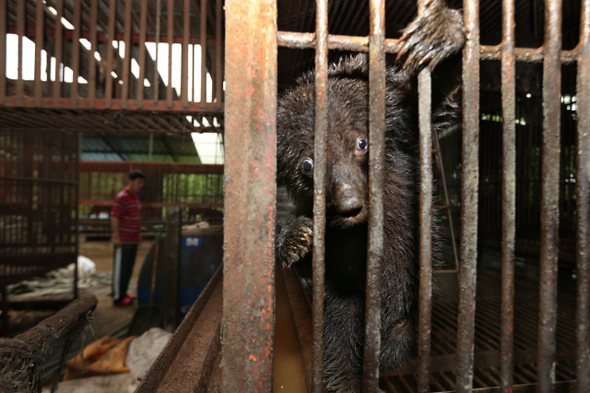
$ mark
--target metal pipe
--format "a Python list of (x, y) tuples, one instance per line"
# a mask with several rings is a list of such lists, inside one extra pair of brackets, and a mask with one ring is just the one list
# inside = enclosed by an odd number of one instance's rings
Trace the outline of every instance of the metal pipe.
[(205, 104), (206, 100), (207, 85), (206, 81), (207, 69), (207, 6), (207, 0), (201, 0), (200, 13), (201, 11), (200, 20), (200, 29), (201, 61), (201, 78), (200, 83), (201, 95), (200, 102)]
[(73, 77), (70, 94), (70, 106), (74, 108), (78, 108), (78, 93), (79, 89), (78, 78), (80, 75), (80, 51), (81, 13), (81, 2), (74, 2), (74, 8), (73, 23), (74, 29), (72, 47), (72, 65)]
[(502, 148), (503, 154), (502, 179), (502, 287), (501, 322), (501, 355), (500, 378), (501, 390), (506, 393), (511, 393), (513, 389), (513, 356), (514, 300), (514, 267), (516, 200), (516, 136), (515, 107), (516, 103), (515, 94), (515, 60), (514, 49), (515, 45), (514, 20), (514, 0), (503, 0), (503, 22), (502, 27), (503, 31), (502, 60), (501, 64), (502, 72), (502, 108), (503, 130)]
[(543, 124), (541, 202), (541, 239), (540, 262), (540, 296), (538, 342), (537, 378), (540, 393), (548, 393), (552, 391), (555, 380), (555, 344), (557, 279), (557, 249), (559, 221), (559, 185), (561, 106), (560, 102), (561, 90), (561, 65), (559, 59), (559, 55), (562, 43), (562, 5), (560, 0), (545, 0), (545, 36), (543, 72)]
[(96, 59), (95, 57), (98, 52), (97, 41), (97, 28), (98, 0), (91, 0), (90, 25), (90, 33), (89, 39), (91, 48), (88, 54), (89, 55), (88, 62), (89, 71), (88, 82), (89, 83), (88, 90), (88, 104), (90, 107), (94, 107), (96, 96)]
[(590, 0), (584, 0), (582, 4), (580, 51), (577, 68), (577, 119), (578, 123), (577, 140), (576, 194), (577, 222), (577, 307), (576, 332), (578, 353), (576, 362), (577, 378), (577, 393), (590, 392), (590, 325), (590, 303), (590, 269), (589, 265), (590, 211), (590, 72)]
[(189, 104), (188, 87), (188, 65), (189, 51), (190, 29), (191, 26), (190, 21), (190, 0), (184, 0), (183, 22), (184, 26), (183, 31), (182, 53), (181, 78), (181, 92), (182, 106), (186, 108)]
[[(146, 64), (146, 47), (147, 21), (147, 16), (148, 12), (147, 1), (141, 2), (140, 17), (140, 29), (138, 62), (139, 66), (139, 77), (137, 83), (137, 94), (136, 98), (138, 103), (140, 106), (143, 104), (144, 96), (144, 84), (147, 65)], [(153, 67), (157, 69), (157, 65), (155, 62)]]
[(3, 15), (0, 18), (0, 104), (4, 105), (6, 100), (6, 87), (7, 83), (6, 66), (6, 48), (7, 18), (5, 17), (7, 9), (6, 4), (6, 0), (0, 0), (0, 15)]
[(461, 226), (461, 244), (460, 248), (461, 262), (459, 273), (459, 305), (457, 351), (459, 355), (456, 376), (456, 388), (459, 393), (471, 391), (473, 386), (474, 337), (475, 311), (477, 247), (479, 176), (479, 55), (479, 5), (477, 0), (464, 0), (464, 7), (465, 26), (467, 31), (465, 48), (463, 54), (463, 111), (462, 174), (461, 191), (462, 195)]
[(43, 35), (44, 21), (44, 12), (45, 4), (39, 1), (36, 6), (36, 22), (37, 30), (35, 36), (35, 64), (34, 77), (35, 81), (34, 90), (34, 94), (36, 101), (37, 106), (39, 106), (41, 101), (42, 94), (41, 66), (41, 54), (44, 47), (44, 39)]
[(274, 313), (275, 302), (274, 271), (275, 261), (274, 248), (276, 199), (276, 85), (277, 81), (276, 2), (272, 0), (229, 0), (225, 2), (226, 14), (226, 77), (227, 85), (225, 151), (226, 155), (225, 168), (224, 294), (222, 328), (222, 390), (226, 392), (271, 391), (273, 382)]
[(384, 49), (385, 33), (385, 2), (381, 0), (370, 0), (369, 66), (369, 139), (371, 146), (369, 153), (369, 222), (366, 295), (364, 350), (363, 355), (363, 392), (374, 392), (379, 390), (379, 364), (381, 337), (380, 335), (383, 251), (383, 230), (384, 224), (383, 201), (385, 154), (385, 53)]
[(167, 0), (167, 33), (168, 55), (168, 67), (166, 91), (166, 107), (171, 108), (173, 104), (172, 72), (173, 47), (174, 29), (174, 0)]
[(313, 286), (312, 330), (313, 334), (312, 355), (312, 392), (319, 393), (324, 391), (323, 377), (324, 371), (324, 309), (325, 287), (324, 277), (325, 273), (325, 237), (326, 215), (326, 172), (327, 164), (326, 153), (328, 125), (328, 91), (327, 87), (328, 73), (328, 47), (327, 43), (328, 29), (328, 0), (316, 0), (316, 41), (315, 64), (315, 103), (314, 144), (314, 167), (313, 244), (313, 274), (312, 278)]
[[(360, 52), (369, 52), (368, 37), (351, 36), (330, 34), (328, 37), (328, 46), (329, 50), (336, 50)], [(314, 33), (304, 33), (282, 31), (278, 33), (278, 46), (296, 49), (306, 49), (313, 48), (315, 44), (315, 37)], [(539, 63), (543, 63), (543, 52), (542, 48), (514, 48), (516, 62)], [(501, 60), (502, 53), (501, 46), (496, 46), (480, 45), (479, 50), (481, 60)], [(561, 50), (559, 56), (560, 62), (565, 64), (575, 62), (580, 48), (570, 50)], [(385, 51), (389, 54), (393, 54), (398, 52), (399, 39), (385, 39)]]
[(111, 0), (109, 6), (108, 36), (108, 40), (105, 45), (107, 53), (106, 59), (105, 82), (105, 103), (107, 108), (111, 108), (113, 99), (113, 81), (112, 70), (114, 58), (114, 54), (113, 45), (115, 33), (115, 22), (116, 14), (117, 0)]
[[(433, 174), (432, 169), (432, 116), (431, 75), (430, 70), (424, 69), (418, 76), (419, 118), (420, 184), (420, 230), (419, 253), (420, 269), (419, 304), (419, 328), (418, 353), (420, 361), (419, 366), (419, 373), (417, 377), (417, 392), (430, 392), (431, 339), (432, 319), (432, 199)], [(420, 15), (424, 10), (426, 1), (422, 0), (418, 5)], [(440, 170), (444, 172), (442, 164)]]
[(132, 45), (131, 40), (133, 16), (132, 11), (132, 0), (125, 0), (125, 20), (124, 27), (125, 31), (124, 36), (125, 50), (123, 63), (122, 78), (123, 83), (122, 87), (121, 104), (124, 109), (127, 109), (129, 100), (129, 96), (131, 89), (131, 63)]

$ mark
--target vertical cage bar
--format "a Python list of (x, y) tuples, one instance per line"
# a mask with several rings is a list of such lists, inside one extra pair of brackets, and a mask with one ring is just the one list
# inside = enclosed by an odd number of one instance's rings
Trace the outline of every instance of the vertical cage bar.
[(128, 105), (129, 94), (131, 90), (131, 79), (130, 75), (131, 71), (131, 64), (132, 44), (131, 37), (133, 25), (132, 0), (126, 0), (125, 3), (124, 37), (125, 53), (125, 57), (123, 60), (122, 78), (123, 82), (121, 96), (121, 106), (123, 109), (127, 109)]
[(514, 26), (514, 0), (503, 0), (502, 8), (503, 12), (503, 35), (501, 68), (502, 72), (502, 104), (503, 134), (502, 145), (503, 155), (502, 178), (502, 243), (501, 247), (502, 259), (502, 281), (501, 326), (501, 364), (500, 368), (501, 390), (506, 393), (511, 393), (513, 388), (513, 337), (514, 315), (514, 261), (515, 239), (516, 191), (516, 133), (515, 110), (515, 62), (514, 49), (515, 45)]
[(111, 0), (109, 6), (108, 36), (108, 40), (104, 43), (107, 53), (107, 60), (105, 75), (105, 104), (108, 109), (112, 106), (113, 90), (113, 80), (112, 71), (114, 54), (113, 45), (115, 38), (115, 23), (117, 4), (117, 0)]
[(98, 0), (91, 0), (90, 24), (89, 39), (91, 48), (89, 52), (88, 65), (89, 63), (88, 79), (88, 103), (90, 108), (95, 107), (96, 91), (96, 59), (95, 57), (98, 52), (97, 41), (97, 29), (98, 7)]
[(201, 0), (200, 12), (200, 34), (201, 56), (201, 74), (200, 89), (201, 95), (200, 100), (201, 104), (206, 102), (206, 79), (207, 71), (206, 67), (207, 53), (207, 0)]
[(72, 65), (73, 77), (70, 96), (70, 108), (78, 108), (79, 104), (78, 95), (79, 87), (78, 82), (78, 78), (80, 74), (80, 45), (81, 25), (80, 21), (81, 15), (81, 2), (77, 0), (74, 4), (73, 26), (74, 26), (72, 46)]
[(215, 26), (216, 34), (215, 32), (216, 40), (216, 57), (215, 80), (215, 87), (217, 103), (219, 105), (224, 101), (223, 82), (223, 72), (222, 53), (223, 49), (222, 42), (222, 4), (221, 0), (216, 0), (216, 28)]
[[(139, 65), (139, 76), (137, 84), (137, 105), (139, 108), (143, 108), (144, 96), (144, 85), (146, 76), (145, 72), (147, 67), (146, 64), (146, 46), (147, 24), (147, 14), (148, 12), (147, 1), (141, 1), (140, 18), (140, 26), (139, 49), (139, 57), (138, 61)], [(155, 63), (154, 66), (157, 70), (157, 66)]]
[(158, 64), (159, 54), (159, 50), (161, 31), (161, 0), (156, 0), (156, 16), (155, 39), (155, 47), (154, 70), (154, 81), (153, 98), (154, 102), (159, 101), (159, 83), (160, 85), (159, 77)]
[(190, 0), (185, 0), (184, 2), (183, 21), (184, 25), (183, 32), (182, 52), (181, 85), (181, 89), (182, 105), (184, 108), (188, 107), (188, 65), (189, 51), (190, 29)]
[(4, 104), (6, 100), (6, 79), (7, 81), (6, 72), (6, 44), (7, 22), (7, 13), (6, 0), (0, 0), (0, 104)]
[(369, 223), (367, 269), (367, 287), (365, 319), (365, 331), (363, 361), (363, 392), (375, 392), (379, 390), (379, 362), (381, 338), (380, 334), (381, 318), (381, 296), (383, 249), (383, 187), (385, 155), (384, 151), (385, 139), (385, 53), (384, 49), (385, 35), (385, 0), (370, 0), (369, 64), (369, 139), (371, 146), (369, 153)]
[[(426, 68), (418, 76), (419, 116), (420, 183), (420, 231), (419, 250), (420, 271), (419, 304), (419, 327), (418, 352), (420, 361), (419, 366), (419, 373), (417, 377), (417, 392), (430, 392), (431, 339), (432, 319), (432, 200), (433, 191), (432, 187), (433, 183), (432, 160), (432, 130), (431, 123), (432, 119), (431, 84), (431, 72)], [(426, 1), (419, 1), (418, 7), (420, 15), (424, 10)], [(439, 168), (444, 171), (443, 165)], [(449, 223), (452, 218), (449, 214)]]
[(17, 26), (18, 48), (18, 60), (17, 73), (18, 73), (16, 85), (16, 90), (17, 102), (22, 104), (24, 101), (24, 90), (23, 69), (24, 65), (23, 56), (23, 40), (25, 36), (25, 0), (18, 0), (17, 17)]
[(61, 85), (63, 73), (62, 68), (64, 64), (63, 59), (63, 26), (61, 20), (63, 16), (63, 0), (57, 0), (56, 8), (57, 12), (55, 19), (55, 35), (54, 39), (55, 47), (55, 63), (53, 89), (53, 103), (54, 107), (61, 107)]
[(36, 9), (36, 23), (35, 46), (35, 61), (34, 80), (35, 78), (34, 87), (34, 94), (35, 102), (37, 107), (41, 107), (41, 99), (43, 94), (42, 90), (41, 69), (41, 55), (44, 44), (44, 9), (45, 5), (41, 2), (37, 2)]
[(462, 195), (461, 210), (461, 244), (460, 248), (461, 262), (459, 273), (459, 306), (457, 348), (458, 356), (456, 383), (457, 393), (470, 392), (473, 387), (474, 342), (477, 248), (478, 211), (479, 167), (479, 5), (477, 0), (464, 0), (464, 12), (465, 24), (467, 32), (465, 48), (463, 54), (463, 121), (462, 160), (462, 176), (461, 191)]
[(562, 4), (560, 0), (545, 0), (545, 35), (543, 73), (543, 125), (541, 199), (541, 239), (540, 262), (540, 297), (539, 316), (537, 373), (539, 392), (548, 393), (552, 391), (555, 380), (555, 344), (557, 280), (557, 271), (559, 211), (560, 137), (561, 109), (560, 99), (561, 91), (561, 74), (560, 53), (562, 42)]
[(173, 104), (172, 72), (173, 61), (172, 60), (174, 36), (174, 0), (167, 0), (167, 33), (168, 55), (168, 79), (166, 89), (166, 104), (168, 108), (172, 108)]
[(316, 41), (315, 64), (315, 99), (314, 148), (314, 204), (313, 245), (313, 290), (312, 331), (313, 335), (312, 352), (312, 392), (319, 393), (324, 391), (323, 383), (324, 365), (324, 310), (325, 288), (325, 252), (326, 200), (325, 191), (327, 162), (326, 155), (328, 120), (328, 91), (327, 86), (328, 74), (328, 7), (327, 0), (316, 0)]
[(272, 391), (275, 293), (274, 280), (274, 243), (276, 196), (276, 85), (277, 81), (276, 4), (274, 0), (227, 0), (225, 4), (226, 12), (226, 72), (227, 88), (225, 149), (227, 157), (225, 164), (224, 273), (222, 360), (222, 388), (224, 392)]
[(577, 376), (577, 393), (584, 393), (590, 391), (590, 314), (590, 282), (589, 254), (590, 222), (590, 128), (590, 0), (583, 0), (582, 5), (580, 52), (577, 67), (577, 118), (578, 122), (577, 141), (576, 199), (577, 207), (577, 313), (576, 333), (578, 353), (576, 362)]

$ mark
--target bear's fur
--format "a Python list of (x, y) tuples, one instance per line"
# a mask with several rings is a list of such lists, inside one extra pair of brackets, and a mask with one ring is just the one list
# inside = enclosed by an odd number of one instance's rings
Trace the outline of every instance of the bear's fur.
[[(366, 280), (366, 267), (368, 228), (368, 152), (370, 145), (368, 132), (369, 112), (368, 62), (365, 54), (343, 59), (336, 65), (331, 66), (328, 73), (328, 123), (326, 151), (327, 166), (326, 183), (325, 281), (324, 380), (329, 392), (361, 392)], [(406, 67), (393, 66), (386, 69), (386, 112), (384, 202), (384, 254), (382, 284), (381, 341), (380, 366), (381, 372), (399, 367), (413, 355), (417, 333), (419, 272), (418, 251), (418, 214), (419, 192), (416, 74), (424, 58), (436, 63), (448, 54), (448, 46), (436, 55), (419, 53), (426, 46), (435, 47), (422, 40), (418, 48), (409, 47), (403, 52), (407, 57)], [(277, 112), (277, 168), (279, 182), (284, 184), (295, 205), (293, 214), (278, 223), (277, 254), (287, 268), (300, 261), (311, 262), (313, 218), (314, 98), (314, 75), (312, 71), (300, 79), (296, 88), (286, 93), (279, 101)], [(443, 93), (433, 113), (433, 126), (437, 129), (458, 113), (455, 91)], [(412, 26), (422, 23), (421, 27), (438, 24), (431, 20), (427, 22), (419, 19)], [(411, 37), (405, 35), (402, 40), (411, 41)], [(452, 44), (459, 48), (463, 42)]]

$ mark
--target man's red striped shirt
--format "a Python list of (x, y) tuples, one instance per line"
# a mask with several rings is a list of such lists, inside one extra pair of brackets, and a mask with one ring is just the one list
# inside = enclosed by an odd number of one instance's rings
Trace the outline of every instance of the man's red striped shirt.
[(110, 216), (119, 218), (119, 233), (121, 242), (125, 244), (138, 244), (140, 239), (140, 218), (141, 208), (138, 194), (131, 193), (127, 187), (120, 192), (119, 192), (115, 198)]

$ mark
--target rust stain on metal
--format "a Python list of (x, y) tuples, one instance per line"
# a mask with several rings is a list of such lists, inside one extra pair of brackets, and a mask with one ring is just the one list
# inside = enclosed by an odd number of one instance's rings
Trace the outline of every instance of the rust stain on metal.
[(561, 87), (561, 66), (559, 57), (562, 41), (561, 27), (562, 23), (562, 5), (560, 0), (545, 0), (545, 34), (543, 76), (543, 127), (541, 201), (541, 221), (540, 292), (537, 375), (539, 392), (546, 393), (552, 391), (555, 380), (555, 344), (557, 277), (557, 247), (559, 220), (559, 185), (561, 109), (560, 105)]
[(460, 292), (459, 307), (459, 318), (457, 344), (458, 359), (457, 368), (456, 388), (459, 393), (472, 391), (473, 381), (475, 303), (477, 244), (479, 169), (478, 163), (479, 157), (479, 3), (475, 0), (467, 0), (464, 4), (464, 15), (467, 32), (467, 38), (463, 56), (463, 109), (462, 176), (461, 245), (460, 249), (461, 259), (461, 264), (459, 272), (459, 288)]
[(226, 81), (227, 85), (226, 104), (226, 139), (225, 200), (224, 279), (222, 359), (222, 389), (228, 392), (267, 391), (272, 390), (272, 375), (274, 332), (274, 235), (275, 206), (276, 84), (276, 6), (274, 1), (264, 0), (247, 3), (235, 0), (226, 2)]
[(590, 268), (589, 263), (590, 233), (590, 97), (590, 0), (584, 0), (582, 5), (581, 35), (579, 44), (580, 54), (577, 70), (578, 127), (577, 138), (577, 146), (579, 150), (577, 157), (576, 185), (577, 199), (577, 267), (578, 272), (576, 333), (578, 350), (576, 362), (577, 378), (577, 393), (590, 392)]
[(502, 223), (502, 280), (501, 345), (501, 387), (503, 392), (511, 393), (513, 389), (513, 359), (514, 295), (514, 269), (516, 198), (516, 155), (515, 94), (516, 90), (515, 85), (516, 78), (515, 71), (515, 48), (514, 15), (515, 11), (514, 0), (503, 0), (503, 22), (502, 65), (502, 98), (503, 140), (502, 145), (503, 155), (502, 178), (502, 208), (503, 212)]

